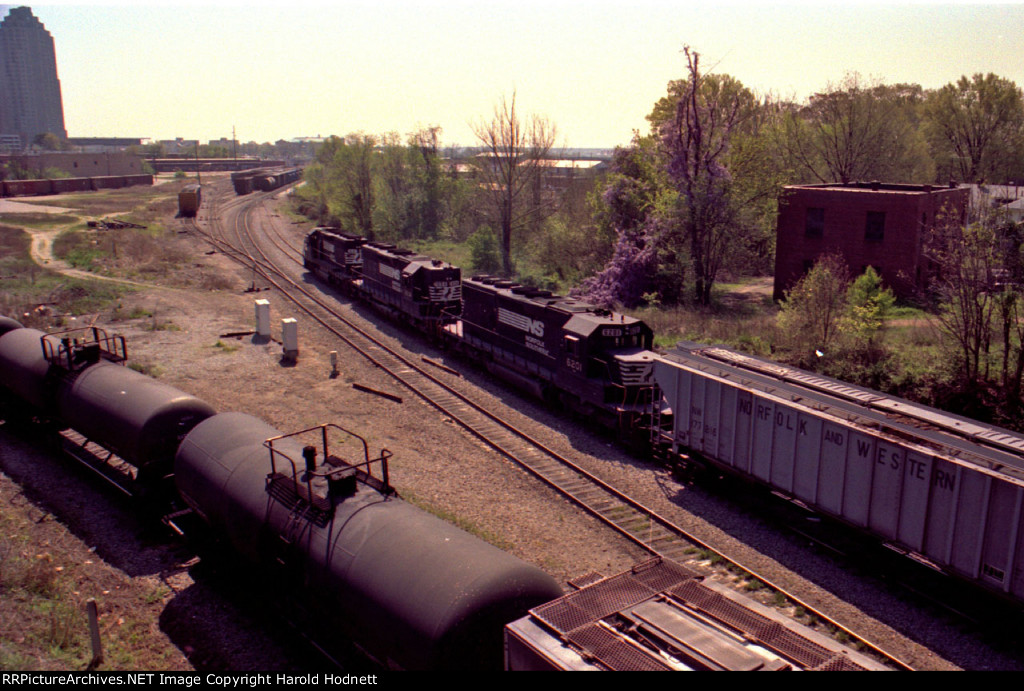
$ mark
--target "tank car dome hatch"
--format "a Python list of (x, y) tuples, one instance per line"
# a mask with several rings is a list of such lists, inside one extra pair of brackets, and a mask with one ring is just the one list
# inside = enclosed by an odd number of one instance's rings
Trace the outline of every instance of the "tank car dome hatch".
[[(562, 591), (548, 574), (391, 495), (386, 495), (365, 484), (332, 505), (333, 515), (324, 525), (308, 519), (309, 513), (269, 495), (270, 453), (264, 442), (281, 434), (259, 419), (240, 413), (223, 413), (201, 422), (184, 440), (175, 459), (175, 479), (182, 497), (219, 532), (225, 535), (240, 553), (255, 561), (283, 561), (304, 575), (296, 588), (322, 616), (322, 624), (336, 634), (351, 637), (380, 661), (408, 669), (452, 669), (483, 666), (499, 669), (502, 661), (501, 627), (532, 607), (560, 596)], [(302, 460), (302, 446), (297, 440), (281, 439), (280, 452)]]

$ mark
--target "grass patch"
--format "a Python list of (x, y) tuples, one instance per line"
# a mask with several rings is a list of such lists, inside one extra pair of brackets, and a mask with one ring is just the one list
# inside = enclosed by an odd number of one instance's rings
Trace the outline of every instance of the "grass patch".
[(218, 339), (212, 347), (216, 348), (222, 353), (232, 353), (239, 350), (241, 347), (241, 345), (234, 344), (230, 344)]
[(75, 223), (79, 220), (77, 217), (60, 214), (34, 213), (10, 213), (6, 214), (0, 214), (0, 223), (13, 225), (14, 226), (36, 228), (50, 228), (55, 226), (68, 225)]
[(472, 522), (448, 511), (437, 507), (432, 504), (409, 493), (403, 492), (401, 496), (404, 500), (458, 528), (477, 537), (502, 550), (511, 552), (513, 545), (495, 534), (478, 526)]
[(10, 226), (0, 225), (0, 313), (16, 318), (27, 326), (41, 326), (52, 324), (50, 317), (39, 316), (35, 311), (38, 306), (44, 305), (55, 313), (77, 315), (97, 312), (131, 290), (127, 287), (66, 277), (37, 265), (31, 258), (29, 253), (30, 239), (26, 233)]
[(128, 368), (147, 376), (155, 379), (160, 377), (164, 371), (157, 365), (142, 362), (134, 361), (127, 364)]
[(127, 579), (106, 565), (55, 521), (39, 520), (37, 506), (13, 501), (15, 490), (6, 479), (0, 489), (5, 510), (0, 513), (0, 670), (84, 670), (92, 657), (85, 604), (92, 597), (99, 607), (104, 659), (101, 670), (181, 669), (183, 661), (177, 650), (157, 632), (157, 620), (170, 591), (156, 582)]

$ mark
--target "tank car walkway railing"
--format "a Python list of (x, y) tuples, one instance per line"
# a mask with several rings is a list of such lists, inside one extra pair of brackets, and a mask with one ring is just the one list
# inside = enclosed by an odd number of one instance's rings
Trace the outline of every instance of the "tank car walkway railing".
[[(355, 482), (361, 482), (384, 496), (396, 494), (389, 482), (388, 461), (392, 454), (384, 448), (377, 458), (371, 458), (368, 445), (363, 437), (332, 423), (321, 425), (267, 439), (263, 444), (268, 448), (270, 459), (270, 472), (267, 476), (267, 492), (294, 513), (304, 513), (313, 522), (321, 526), (326, 525), (333, 515), (335, 502), (353, 494), (356, 490)], [(332, 430), (356, 441), (361, 445), (363, 460), (354, 462), (330, 453), (329, 434)], [(320, 446), (306, 445), (302, 448), (302, 463), (297, 461), (274, 443), (284, 440), (311, 436), (319, 437)], [(374, 466), (379, 466), (379, 478), (374, 472)], [(317, 466), (318, 456), (324, 460)], [(284, 470), (278, 469), (279, 460)]]
[(120, 335), (108, 335), (106, 331), (97, 327), (81, 328), (47, 334), (40, 339), (44, 357), (51, 365), (55, 365), (69, 372), (73, 372), (102, 360), (117, 363), (124, 363), (127, 359), (127, 351), (124, 337)]

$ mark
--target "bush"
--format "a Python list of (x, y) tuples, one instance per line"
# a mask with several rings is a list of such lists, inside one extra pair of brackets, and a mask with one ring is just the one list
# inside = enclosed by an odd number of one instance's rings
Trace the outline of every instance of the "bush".
[(474, 270), (479, 273), (497, 273), (501, 271), (502, 263), (497, 241), (494, 232), (487, 226), (481, 226), (468, 240), (471, 250), (471, 259)]

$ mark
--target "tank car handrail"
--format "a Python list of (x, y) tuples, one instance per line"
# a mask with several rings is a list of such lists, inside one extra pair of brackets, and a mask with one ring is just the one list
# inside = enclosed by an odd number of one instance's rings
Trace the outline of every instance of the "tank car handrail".
[[(296, 485), (300, 484), (299, 473), (296, 461), (284, 452), (274, 447), (274, 442), (287, 438), (295, 437), (319, 430), (321, 434), (321, 444), (322, 456), (325, 460), (331, 458), (328, 437), (328, 429), (334, 429), (359, 441), (363, 448), (364, 461), (355, 463), (342, 459), (348, 469), (356, 471), (357, 476), (363, 482), (372, 486), (383, 494), (391, 494), (395, 490), (390, 486), (388, 462), (393, 453), (383, 448), (378, 458), (371, 458), (367, 441), (361, 436), (347, 429), (332, 423), (325, 423), (291, 433), (279, 435), (265, 440), (264, 445), (269, 449), (272, 475), (277, 474), (275, 455), (279, 455), (289, 462), (292, 471), (291, 476)], [(313, 497), (312, 484), (313, 478), (327, 478), (338, 472), (337, 468), (330, 470), (317, 472), (315, 468), (308, 468), (304, 475), (309, 496)], [(380, 463), (380, 479), (374, 475), (373, 466)], [(364, 477), (359, 477), (360, 470)]]
[[(45, 335), (40, 338), (43, 356), (50, 364), (59, 366), (68, 371), (75, 371), (101, 359), (122, 364), (127, 360), (127, 351), (124, 337), (120, 335), (110, 335), (103, 329), (94, 326), (77, 328)], [(84, 335), (74, 336), (80, 333)]]

